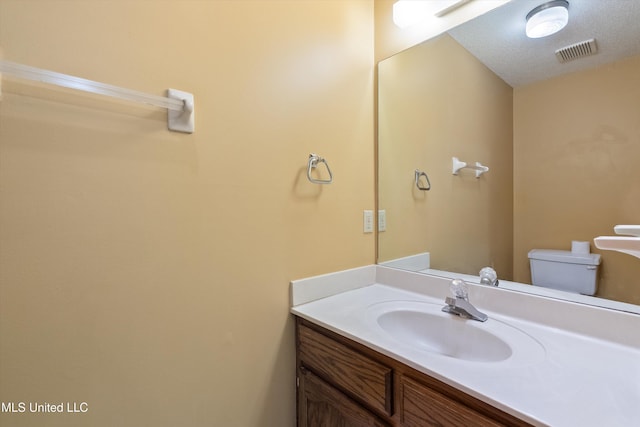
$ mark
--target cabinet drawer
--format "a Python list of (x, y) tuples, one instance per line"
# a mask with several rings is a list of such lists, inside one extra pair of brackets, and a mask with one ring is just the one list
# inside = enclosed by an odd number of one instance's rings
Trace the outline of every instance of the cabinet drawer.
[(403, 419), (403, 426), (410, 427), (442, 426), (461, 427), (493, 427), (502, 425), (454, 400), (404, 376), (401, 381), (402, 385)]
[(392, 415), (392, 369), (369, 358), (303, 325), (298, 324), (299, 352), (301, 363), (331, 383), (352, 395), (373, 409), (388, 415)]

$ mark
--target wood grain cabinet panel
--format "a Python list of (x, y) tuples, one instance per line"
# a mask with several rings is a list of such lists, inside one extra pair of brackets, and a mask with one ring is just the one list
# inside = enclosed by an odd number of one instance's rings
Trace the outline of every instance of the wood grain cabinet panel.
[(503, 425), (488, 418), (483, 415), (464, 406), (459, 403), (407, 377), (401, 379), (403, 406), (403, 427), (439, 427), (443, 426), (458, 427), (494, 427)]
[(302, 400), (299, 404), (300, 411), (298, 423), (299, 427), (388, 427), (389, 425), (319, 378), (304, 368), (299, 377), (299, 396)]
[(336, 341), (305, 326), (299, 326), (299, 354), (305, 366), (317, 373), (328, 381), (356, 397), (376, 410), (391, 416), (392, 406), (391, 384), (392, 374), (392, 369), (369, 358)]

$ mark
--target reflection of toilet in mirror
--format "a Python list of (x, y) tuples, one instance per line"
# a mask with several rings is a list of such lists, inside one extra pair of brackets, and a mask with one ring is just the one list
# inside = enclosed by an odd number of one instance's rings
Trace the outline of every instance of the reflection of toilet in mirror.
[(532, 284), (538, 286), (587, 295), (594, 295), (597, 289), (598, 269), (600, 262), (600, 255), (588, 253), (557, 250), (533, 249), (528, 254), (531, 268)]

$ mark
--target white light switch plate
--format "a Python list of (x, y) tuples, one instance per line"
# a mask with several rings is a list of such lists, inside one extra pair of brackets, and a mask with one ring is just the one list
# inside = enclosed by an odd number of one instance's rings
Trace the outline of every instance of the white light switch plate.
[(384, 210), (378, 210), (378, 231), (381, 232), (386, 231), (386, 211)]
[(373, 212), (372, 210), (364, 210), (363, 213), (363, 232), (366, 233), (372, 233), (374, 229), (374, 225)]

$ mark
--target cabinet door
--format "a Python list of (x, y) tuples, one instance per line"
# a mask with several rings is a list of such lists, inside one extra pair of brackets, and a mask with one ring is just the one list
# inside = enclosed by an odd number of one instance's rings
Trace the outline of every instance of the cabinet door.
[(402, 380), (403, 422), (402, 426), (411, 427), (427, 427), (431, 426), (444, 427), (493, 427), (502, 425), (454, 400), (404, 376)]
[(307, 327), (300, 325), (298, 328), (299, 354), (302, 364), (332, 384), (360, 400), (371, 409), (379, 411), (381, 414), (392, 415), (392, 369), (380, 363)]
[(298, 397), (299, 401), (298, 412), (298, 427), (388, 427), (388, 425), (319, 378), (306, 369), (300, 369)]

